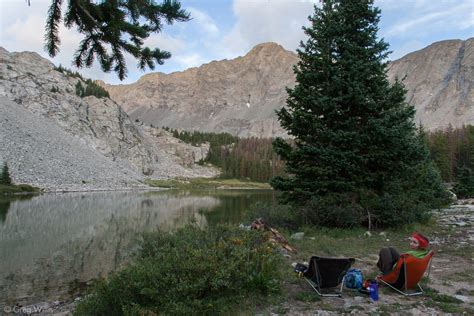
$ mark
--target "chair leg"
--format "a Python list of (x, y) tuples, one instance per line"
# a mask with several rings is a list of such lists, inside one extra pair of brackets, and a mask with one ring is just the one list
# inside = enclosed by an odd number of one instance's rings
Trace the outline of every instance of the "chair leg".
[(318, 290), (317, 286), (315, 286), (313, 282), (307, 278), (305, 278), (306, 282), (314, 289), (319, 296), (324, 297), (341, 297), (342, 293), (336, 294), (338, 293), (330, 293), (324, 294)]
[(419, 284), (417, 286), (419, 290), (417, 292), (411, 293), (405, 292), (398, 289), (394, 287), (390, 284), (384, 281), (379, 279), (378, 281), (383, 283), (384, 284), (388, 286), (392, 289), (405, 296), (415, 296), (424, 294), (424, 292), (422, 288)]

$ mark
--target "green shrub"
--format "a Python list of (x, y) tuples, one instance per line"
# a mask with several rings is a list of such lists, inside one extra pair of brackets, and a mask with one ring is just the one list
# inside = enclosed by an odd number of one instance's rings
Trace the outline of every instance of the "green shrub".
[(245, 221), (251, 222), (258, 218), (262, 218), (264, 223), (271, 227), (278, 227), (285, 228), (291, 230), (295, 230), (302, 225), (301, 218), (295, 214), (295, 210), (291, 206), (287, 205), (277, 205), (273, 207), (267, 204), (261, 203), (257, 203), (252, 206), (252, 208), (246, 211), (245, 216)]
[(462, 167), (457, 170), (457, 177), (458, 181), (453, 188), (454, 193), (460, 198), (469, 198), (474, 197), (474, 173), (471, 169), (466, 167)]
[(173, 315), (229, 313), (245, 300), (256, 295), (268, 295), (278, 291), (280, 283), (280, 257), (259, 232), (242, 230), (221, 226), (207, 230), (202, 230), (189, 226), (173, 234), (157, 233), (145, 236), (141, 251), (134, 264), (110, 277), (108, 281), (101, 281), (95, 287), (91, 295), (86, 297), (78, 306), (75, 313), (79, 315), (93, 315), (158, 314)]

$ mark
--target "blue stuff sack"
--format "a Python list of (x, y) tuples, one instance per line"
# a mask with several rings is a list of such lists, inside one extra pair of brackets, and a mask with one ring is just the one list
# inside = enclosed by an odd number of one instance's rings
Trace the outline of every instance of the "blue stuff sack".
[(353, 289), (358, 289), (362, 288), (363, 282), (363, 277), (362, 273), (360, 269), (351, 269), (346, 273), (344, 284), (345, 282), (345, 287)]

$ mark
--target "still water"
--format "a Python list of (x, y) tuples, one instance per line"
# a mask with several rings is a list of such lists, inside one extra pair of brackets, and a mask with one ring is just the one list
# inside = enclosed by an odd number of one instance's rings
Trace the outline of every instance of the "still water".
[(167, 231), (181, 227), (191, 222), (201, 226), (211, 226), (220, 223), (229, 223), (238, 224), (244, 215), (244, 211), (256, 203), (274, 204), (274, 194), (272, 190), (186, 191), (166, 191), (104, 192), (48, 194), (13, 200), (0, 199), (0, 303), (17, 304), (27, 304), (44, 301), (69, 299), (79, 294), (84, 287), (95, 279), (102, 277), (124, 265), (138, 248), (141, 233), (159, 230)]

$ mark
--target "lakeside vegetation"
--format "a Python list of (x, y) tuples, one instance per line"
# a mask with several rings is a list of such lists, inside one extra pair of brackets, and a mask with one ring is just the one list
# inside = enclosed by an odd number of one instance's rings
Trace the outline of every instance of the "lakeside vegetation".
[(277, 294), (280, 290), (282, 257), (260, 232), (222, 226), (204, 230), (189, 225), (171, 234), (156, 233), (145, 236), (141, 249), (134, 263), (112, 276), (106, 281), (97, 283), (90, 295), (80, 302), (75, 312), (76, 315), (154, 315), (158, 314), (169, 315), (233, 314), (254, 309), (256, 305), (265, 302), (265, 297)]
[(5, 161), (2, 168), (0, 172), (0, 195), (10, 194), (29, 193), (38, 193), (41, 189), (25, 184), (20, 184), (18, 185), (14, 184), (11, 178), (8, 165)]
[(271, 186), (267, 183), (256, 182), (240, 180), (236, 179), (226, 179), (204, 178), (194, 178), (190, 179), (178, 179), (156, 180), (147, 179), (144, 184), (154, 187), (158, 187), (174, 189), (185, 189), (189, 190), (194, 189), (271, 189)]

